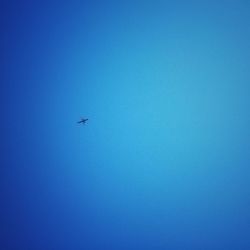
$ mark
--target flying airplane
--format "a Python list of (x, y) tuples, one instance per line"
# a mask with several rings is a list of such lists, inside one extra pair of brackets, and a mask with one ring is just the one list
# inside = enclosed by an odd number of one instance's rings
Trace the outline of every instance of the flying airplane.
[(77, 122), (79, 125), (80, 123), (85, 124), (88, 119), (81, 118), (81, 120)]

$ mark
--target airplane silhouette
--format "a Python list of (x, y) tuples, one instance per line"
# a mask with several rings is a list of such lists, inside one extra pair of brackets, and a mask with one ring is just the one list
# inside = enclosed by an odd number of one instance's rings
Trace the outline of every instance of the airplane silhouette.
[(77, 122), (79, 125), (80, 123), (85, 124), (88, 119), (81, 118), (81, 120)]

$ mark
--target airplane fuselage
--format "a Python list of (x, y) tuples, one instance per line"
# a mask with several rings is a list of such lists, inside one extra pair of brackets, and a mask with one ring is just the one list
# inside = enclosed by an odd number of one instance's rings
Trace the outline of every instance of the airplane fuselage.
[(85, 124), (88, 119), (81, 119), (81, 120), (76, 123), (78, 123), (81, 124), (79, 123)]

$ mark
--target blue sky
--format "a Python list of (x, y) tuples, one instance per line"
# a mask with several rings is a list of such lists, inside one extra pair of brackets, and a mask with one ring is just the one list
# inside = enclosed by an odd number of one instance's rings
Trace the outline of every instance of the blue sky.
[[(15, 1), (1, 1), (1, 93), (2, 115), (0, 176), (1, 198), (1, 248), (6, 249), (196, 249), (249, 249), (250, 198), (249, 143), (249, 67), (250, 7), (248, 1), (235, 1)], [(90, 119), (85, 126), (76, 123), (83, 116)]]

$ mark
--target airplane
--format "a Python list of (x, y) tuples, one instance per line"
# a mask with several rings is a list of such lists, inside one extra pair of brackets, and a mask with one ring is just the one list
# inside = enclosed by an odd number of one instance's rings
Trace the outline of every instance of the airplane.
[(81, 120), (76, 123), (80, 124), (80, 123), (84, 124), (87, 123), (85, 122), (89, 120), (87, 119), (81, 118)]

